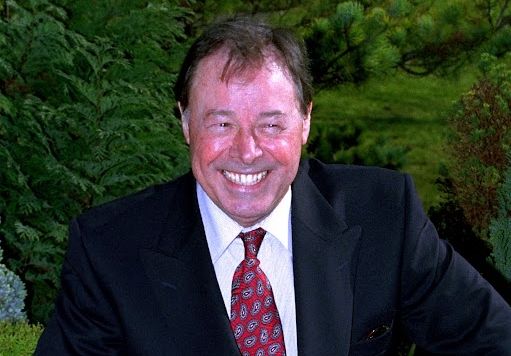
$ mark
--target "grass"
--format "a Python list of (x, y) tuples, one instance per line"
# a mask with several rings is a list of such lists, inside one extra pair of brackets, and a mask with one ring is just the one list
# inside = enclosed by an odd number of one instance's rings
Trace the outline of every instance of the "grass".
[(399, 72), (391, 76), (373, 79), (361, 85), (348, 84), (334, 90), (323, 90), (316, 94), (314, 104), (313, 120), (321, 121), (352, 120), (364, 122), (367, 129), (363, 135), (368, 138), (384, 136), (390, 144), (409, 148), (405, 164), (402, 170), (412, 175), (426, 210), (441, 201), (442, 197), (435, 184), (441, 166), (448, 159), (444, 147), (446, 131), (446, 117), (453, 104), (476, 80), (475, 70), (468, 70), (457, 77), (441, 78), (432, 76), (424, 77), (415, 77)]
[(35, 349), (39, 337), (43, 329), (41, 325), (30, 325), (24, 322), (11, 323), (7, 322), (0, 322), (0, 356), (17, 356), (32, 355)]

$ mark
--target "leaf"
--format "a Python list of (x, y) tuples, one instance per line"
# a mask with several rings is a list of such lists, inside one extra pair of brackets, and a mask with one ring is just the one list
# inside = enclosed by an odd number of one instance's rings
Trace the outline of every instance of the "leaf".
[[(5, 96), (1, 94), (0, 95), (0, 114), (6, 114), (12, 116), (14, 116), (15, 112), (15, 108), (12, 102)], [(0, 117), (0, 121), (4, 118)]]
[(32, 227), (22, 224), (19, 220), (14, 223), (16, 234), (23, 239), (30, 241), (37, 241), (41, 238), (41, 233), (36, 229)]

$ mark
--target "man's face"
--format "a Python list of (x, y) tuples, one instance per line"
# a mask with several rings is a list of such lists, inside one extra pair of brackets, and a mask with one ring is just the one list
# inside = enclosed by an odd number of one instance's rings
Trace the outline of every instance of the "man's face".
[(270, 214), (284, 196), (297, 173), (302, 145), (306, 143), (310, 127), (310, 106), (306, 116), (300, 111), (293, 83), (279, 65), (270, 56), (261, 68), (248, 69), (241, 74), (232, 76), (226, 81), (221, 80), (222, 71), (227, 58), (225, 52), (221, 50), (205, 58), (199, 63), (191, 86), (189, 105), (183, 116), (183, 130), (186, 141), (190, 145), (191, 163), (194, 176), (213, 202), (240, 225), (247, 227), (255, 224)]

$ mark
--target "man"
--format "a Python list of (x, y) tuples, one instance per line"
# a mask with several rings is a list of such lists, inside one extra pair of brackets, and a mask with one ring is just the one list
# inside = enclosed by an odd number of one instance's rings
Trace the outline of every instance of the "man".
[(71, 223), (69, 247), (62, 273), (62, 287), (53, 316), (39, 342), (37, 355), (264, 355), (391, 355), (394, 351), (397, 329), (403, 328), (414, 343), (434, 353), (464, 355), (511, 355), (511, 310), (504, 300), (451, 247), (439, 239), (434, 228), (423, 212), (409, 176), (383, 169), (323, 164), (315, 160), (300, 162), (300, 152), (309, 135), (312, 105), (311, 83), (303, 47), (287, 31), (275, 30), (253, 18), (238, 17), (215, 24), (206, 30), (190, 49), (176, 86), (184, 136), (190, 146), (192, 174), (88, 211)]

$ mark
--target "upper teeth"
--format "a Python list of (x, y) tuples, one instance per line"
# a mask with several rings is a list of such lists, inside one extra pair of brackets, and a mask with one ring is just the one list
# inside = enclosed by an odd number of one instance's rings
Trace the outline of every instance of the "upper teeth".
[(225, 171), (223, 171), (224, 176), (229, 180), (234, 183), (241, 185), (247, 186), (254, 185), (261, 181), (267, 174), (267, 171), (262, 172), (255, 174), (242, 174)]

